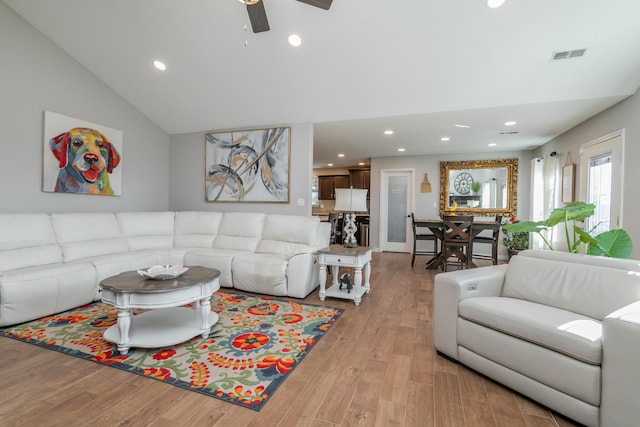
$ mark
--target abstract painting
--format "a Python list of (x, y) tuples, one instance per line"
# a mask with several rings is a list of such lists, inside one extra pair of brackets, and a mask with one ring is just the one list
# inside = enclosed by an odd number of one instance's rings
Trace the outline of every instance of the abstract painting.
[(44, 119), (43, 184), (43, 191), (50, 192), (120, 196), (122, 188), (122, 157), (123, 135), (121, 131), (51, 112), (45, 111)]
[(289, 193), (290, 127), (278, 127), (276, 128), (209, 133), (205, 137), (205, 202), (260, 202), (289, 203)]

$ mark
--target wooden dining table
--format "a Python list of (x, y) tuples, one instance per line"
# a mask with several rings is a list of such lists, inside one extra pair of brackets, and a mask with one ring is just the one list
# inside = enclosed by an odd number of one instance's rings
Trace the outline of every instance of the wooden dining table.
[[(440, 249), (443, 246), (442, 243), (444, 239), (444, 231), (443, 220), (440, 218), (431, 219), (419, 218), (415, 218), (416, 227), (426, 227), (434, 234), (437, 240), (440, 240)], [(472, 239), (479, 235), (482, 231), (489, 230), (493, 231), (501, 226), (501, 224), (494, 221), (473, 221)], [(444, 256), (442, 249), (433, 257), (427, 261), (426, 266), (427, 269), (436, 269), (444, 263)], [(477, 267), (472, 260), (471, 265), (473, 267)]]

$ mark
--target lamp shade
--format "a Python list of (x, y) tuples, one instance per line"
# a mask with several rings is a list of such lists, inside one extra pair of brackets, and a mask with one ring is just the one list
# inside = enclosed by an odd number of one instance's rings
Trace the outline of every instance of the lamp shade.
[(336, 200), (334, 209), (337, 211), (354, 212), (367, 212), (366, 196), (368, 191), (367, 189), (337, 188), (335, 191)]

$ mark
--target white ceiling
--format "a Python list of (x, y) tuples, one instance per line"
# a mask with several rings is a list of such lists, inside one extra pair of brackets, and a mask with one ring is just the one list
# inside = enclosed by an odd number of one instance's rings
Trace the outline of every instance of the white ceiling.
[[(293, 123), (314, 123), (314, 165), (321, 168), (331, 161), (337, 168), (373, 157), (399, 155), (397, 148), (406, 148), (404, 155), (520, 150), (534, 148), (635, 92), (640, 87), (640, 1), (634, 0), (508, 0), (501, 9), (488, 9), (484, 0), (335, 0), (329, 12), (292, 0), (264, 0), (271, 32), (252, 34), (244, 6), (235, 0), (3, 0), (4, 2), (167, 132), (180, 133), (260, 127)], [(584, 57), (551, 62), (552, 52), (586, 48)], [(303, 46), (294, 49), (285, 42), (292, 31), (302, 36)], [(153, 59), (163, 59), (169, 69), (161, 73), (151, 67)], [(503, 125), (506, 120), (516, 120), (518, 125), (508, 128)], [(384, 136), (384, 129), (394, 129), (395, 135)], [(452, 138), (447, 144), (439, 141), (444, 135)], [(518, 131), (517, 135), (500, 135), (504, 131)], [(453, 124), (467, 124), (472, 128), (456, 128)]]

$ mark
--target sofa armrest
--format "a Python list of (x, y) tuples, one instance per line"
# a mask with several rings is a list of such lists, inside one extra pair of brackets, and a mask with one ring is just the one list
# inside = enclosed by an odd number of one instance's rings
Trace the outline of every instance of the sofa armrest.
[(457, 348), (457, 334), (458, 302), (464, 299), (474, 297), (501, 296), (507, 264), (472, 269), (436, 274), (434, 285), (434, 307), (433, 324), (434, 334), (433, 339), (435, 349), (458, 361)]
[(640, 372), (638, 361), (640, 354), (640, 300), (621, 308), (603, 319), (602, 341), (603, 345), (602, 374), (602, 389), (600, 419), (600, 426), (610, 426), (637, 425), (640, 415), (637, 392), (640, 381)]

